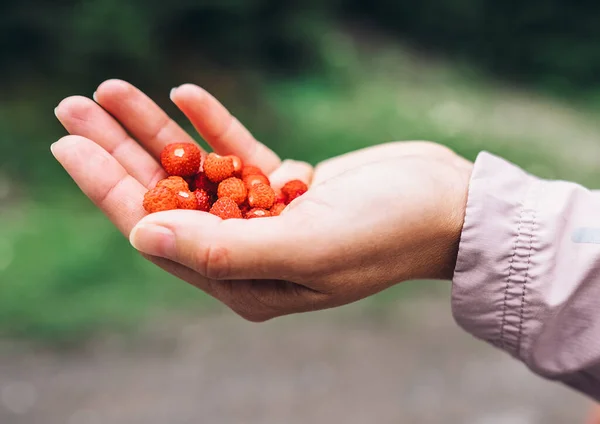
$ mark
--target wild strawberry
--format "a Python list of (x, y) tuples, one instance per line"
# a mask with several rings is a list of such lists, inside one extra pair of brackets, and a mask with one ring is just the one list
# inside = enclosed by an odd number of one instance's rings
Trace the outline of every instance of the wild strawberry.
[(143, 204), (144, 209), (149, 213), (153, 213), (163, 211), (178, 209), (178, 199), (174, 192), (168, 188), (164, 187), (156, 187), (146, 193), (144, 197)]
[(210, 210), (210, 213), (219, 217), (225, 220), (226, 219), (242, 218), (242, 214), (238, 206), (232, 199), (227, 197), (224, 197), (219, 199), (215, 202)]
[(246, 186), (244, 185), (243, 181), (235, 177), (231, 177), (221, 182), (218, 187), (218, 198), (228, 197), (235, 201), (239, 206), (246, 200), (247, 192)]
[(274, 190), (269, 186), (265, 184), (261, 183), (257, 183), (251, 187), (248, 193), (248, 203), (252, 208), (270, 209), (273, 205), (275, 201), (276, 196)]
[(286, 203), (289, 204), (298, 197), (302, 195), (308, 191), (307, 185), (303, 182), (299, 180), (292, 180), (287, 183), (283, 186), (281, 190), (282, 194), (286, 197)]
[(270, 186), (270, 182), (268, 178), (264, 175), (260, 174), (252, 174), (244, 177), (243, 176), (243, 180), (247, 188), (249, 189), (254, 185), (258, 183), (262, 183)]
[(197, 190), (196, 189), (195, 181), (196, 175), (192, 175), (194, 176), (186, 177), (184, 179), (188, 185), (188, 189), (193, 192), (193, 191)]
[(201, 172), (196, 175), (194, 182), (196, 189), (200, 189), (205, 191), (212, 196), (216, 196), (218, 184), (212, 182), (208, 178), (204, 172)]
[(207, 212), (210, 210), (211, 206), (211, 197), (205, 190), (201, 189), (196, 189), (194, 192), (197, 202), (197, 209), (201, 211)]
[(264, 175), (263, 171), (259, 168), (255, 166), (244, 166), (241, 173), (242, 178), (249, 175)]
[(287, 198), (280, 190), (279, 193), (276, 194), (276, 198), (275, 203), (280, 203), (287, 204)]
[(178, 209), (184, 209), (193, 210), (197, 209), (198, 204), (195, 194), (188, 190), (182, 190), (176, 193), (178, 204)]
[(259, 218), (270, 217), (271, 215), (269, 211), (264, 209), (255, 208), (245, 213), (244, 217), (247, 219)]
[(286, 207), (286, 204), (281, 202), (276, 202), (270, 210), (271, 216), (279, 216), (283, 211)]
[(252, 207), (248, 204), (247, 199), (239, 206), (239, 207), (243, 215), (244, 215), (252, 209)]
[(188, 184), (182, 177), (176, 176), (171, 176), (167, 178), (162, 180), (157, 183), (155, 187), (164, 187), (169, 189), (175, 192), (189, 190)]
[(202, 153), (200, 149), (196, 144), (190, 143), (174, 143), (166, 146), (163, 150), (160, 158), (162, 166), (169, 175), (185, 177), (195, 175), (199, 170), (202, 157)]
[(234, 174), (237, 176), (241, 176), (242, 168), (243, 170), (243, 165), (242, 160), (237, 156), (233, 155), (229, 155), (225, 157), (227, 157), (231, 158), (233, 162), (234, 168)]
[(232, 157), (223, 157), (214, 153), (210, 153), (205, 160), (203, 167), (204, 173), (211, 182), (218, 183), (226, 179), (234, 176), (235, 169)]

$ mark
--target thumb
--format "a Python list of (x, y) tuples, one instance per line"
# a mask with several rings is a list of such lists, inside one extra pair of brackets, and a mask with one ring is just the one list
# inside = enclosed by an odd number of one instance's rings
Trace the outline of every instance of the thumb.
[(204, 212), (184, 210), (174, 210), (147, 215), (133, 229), (130, 235), (130, 242), (137, 250), (148, 255), (162, 257), (182, 264), (211, 279), (268, 279), (291, 280), (311, 253), (310, 244), (302, 241), (310, 239), (297, 229), (301, 227), (291, 221), (290, 214), (284, 216), (246, 220), (237, 219), (225, 220)]

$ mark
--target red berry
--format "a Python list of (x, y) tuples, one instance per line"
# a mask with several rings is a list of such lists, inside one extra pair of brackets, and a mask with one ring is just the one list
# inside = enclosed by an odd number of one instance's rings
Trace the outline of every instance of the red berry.
[(234, 167), (234, 172), (236, 176), (241, 176), (242, 168), (243, 170), (243, 165), (242, 160), (237, 156), (233, 155), (229, 155), (225, 157), (227, 157), (232, 159)]
[(307, 185), (303, 182), (299, 180), (292, 180), (287, 183), (282, 187), (281, 192), (285, 196), (287, 205), (294, 200), (308, 191)]
[(211, 206), (211, 196), (204, 190), (200, 189), (196, 189), (194, 192), (197, 202), (197, 209), (201, 211), (207, 212), (210, 210)]
[(201, 172), (196, 175), (194, 183), (196, 189), (201, 189), (207, 192), (210, 196), (216, 195), (217, 191), (218, 184), (214, 183), (208, 179), (205, 173)]
[(188, 185), (188, 189), (193, 192), (193, 191), (197, 190), (196, 189), (195, 181), (196, 175), (192, 175), (194, 176), (186, 177), (184, 179)]
[(144, 209), (149, 213), (153, 213), (163, 211), (178, 209), (178, 201), (177, 197), (173, 191), (165, 187), (156, 187), (146, 193), (144, 197), (143, 204)]
[(243, 176), (243, 180), (247, 188), (249, 189), (254, 185), (258, 183), (262, 183), (270, 186), (270, 182), (268, 178), (264, 175), (260, 174), (252, 174), (244, 177)]
[(223, 157), (218, 155), (214, 153), (210, 153), (207, 157), (204, 163), (204, 172), (211, 182), (218, 183), (226, 179), (234, 176), (234, 172), (235, 170), (234, 166), (233, 161), (230, 157)]
[(225, 197), (219, 199), (215, 202), (210, 210), (210, 213), (219, 217), (225, 220), (226, 219), (242, 218), (242, 214), (237, 204), (230, 198)]
[(268, 210), (256, 208), (249, 210), (245, 215), (244, 215), (246, 219), (269, 217), (271, 216), (271, 214)]
[(247, 199), (245, 202), (240, 205), (239, 206), (240, 209), (243, 215), (244, 215), (252, 209), (252, 207), (248, 204)]
[(281, 191), (277, 194), (275, 203), (280, 203), (287, 204), (287, 198)]
[(178, 209), (184, 209), (193, 210), (197, 209), (198, 204), (195, 194), (188, 190), (182, 190), (176, 193), (178, 204)]
[(250, 206), (254, 208), (269, 209), (273, 206), (276, 196), (274, 190), (269, 186), (265, 184), (261, 183), (257, 183), (251, 187), (248, 193), (248, 202)]
[(162, 166), (169, 175), (185, 177), (191, 176), (197, 173), (200, 167), (202, 157), (202, 153), (200, 149), (196, 144), (190, 143), (174, 143), (166, 146), (163, 150), (160, 157)]
[(276, 202), (270, 210), (271, 216), (279, 216), (283, 211), (286, 207), (286, 204), (282, 202)]
[(188, 184), (182, 177), (176, 176), (171, 176), (167, 178), (162, 180), (157, 183), (155, 187), (164, 187), (169, 189), (175, 192), (183, 190), (189, 190)]
[(228, 197), (235, 201), (239, 205), (243, 203), (246, 199), (247, 194), (247, 190), (245, 185), (242, 180), (235, 177), (231, 177), (221, 182), (218, 187), (218, 198)]
[(242, 172), (241, 174), (242, 178), (249, 175), (264, 175), (263, 171), (259, 168), (255, 166), (247, 166), (243, 167)]

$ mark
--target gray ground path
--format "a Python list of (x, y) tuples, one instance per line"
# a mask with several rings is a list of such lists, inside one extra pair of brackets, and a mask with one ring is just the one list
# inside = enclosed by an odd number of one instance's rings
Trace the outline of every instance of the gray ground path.
[(308, 423), (394, 423), (545, 424), (582, 422), (590, 402), (570, 391), (532, 376), (523, 367), (504, 355), (462, 333), (454, 324), (446, 301), (416, 300), (407, 305), (387, 305), (392, 312), (377, 319), (365, 317), (360, 305), (336, 311), (286, 318), (260, 325), (247, 323), (227, 313), (189, 320), (178, 319), (152, 326), (133, 343), (125, 344), (114, 338), (107, 338), (76, 354), (9, 353), (4, 349), (0, 362), (0, 424), (172, 424), (211, 423), (303, 424)]

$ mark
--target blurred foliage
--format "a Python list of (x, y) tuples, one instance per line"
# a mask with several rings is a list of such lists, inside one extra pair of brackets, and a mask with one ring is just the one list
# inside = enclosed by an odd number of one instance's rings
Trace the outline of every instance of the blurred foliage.
[(352, 11), (368, 17), (382, 27), (396, 34), (454, 57), (463, 57), (484, 67), (487, 71), (519, 81), (534, 83), (548, 89), (560, 91), (598, 87), (598, 74), (600, 70), (600, 51), (597, 47), (600, 40), (600, 27), (597, 23), (600, 15), (600, 3), (592, 1), (546, 0), (514, 1), (480, 0), (426, 0), (417, 2), (395, 1), (373, 1), (353, 0)]
[(312, 47), (331, 26), (341, 21), (356, 21), (400, 35), (421, 45), (453, 56), (466, 57), (490, 71), (520, 80), (531, 81), (558, 89), (595, 87), (600, 69), (600, 28), (597, 24), (600, 3), (591, 1), (546, 0), (516, 1), (474, 0), (424, 0), (419, 2), (376, 0), (312, 0), (284, 2), (271, 0), (134, 0), (124, 2), (116, 0), (4, 0), (0, 5), (0, 66), (3, 78), (19, 76), (23, 70), (33, 69), (60, 78), (95, 81), (108, 70), (150, 82), (164, 75), (165, 67), (182, 52), (193, 52), (223, 66), (251, 67), (256, 66), (290, 70), (319, 63)]
[(406, 139), (429, 139), (444, 143), (472, 160), (483, 149), (495, 152), (544, 177), (572, 179), (597, 186), (594, 158), (600, 154), (600, 129), (591, 110), (574, 110), (572, 106), (490, 79), (489, 73), (563, 93), (584, 88), (581, 94), (594, 97), (600, 63), (600, 50), (593, 48), (600, 35), (592, 23), (599, 5), (561, 1), (495, 2), (488, 0), (452, 0), (412, 2), (337, 0), (278, 2), (263, 0), (134, 0), (123, 2), (112, 0), (3, 0), (0, 9), (0, 219), (0, 334), (52, 341), (76, 341), (102, 329), (129, 328), (156, 310), (212, 305), (200, 293), (144, 261), (86, 199), (50, 155), (49, 145), (64, 133), (51, 112), (61, 98), (75, 93), (90, 96), (100, 81), (114, 77), (125, 78), (144, 90), (194, 134), (168, 100), (168, 89), (183, 82), (199, 83), (215, 94), (263, 141), (283, 156), (317, 162), (331, 156), (383, 142)]

